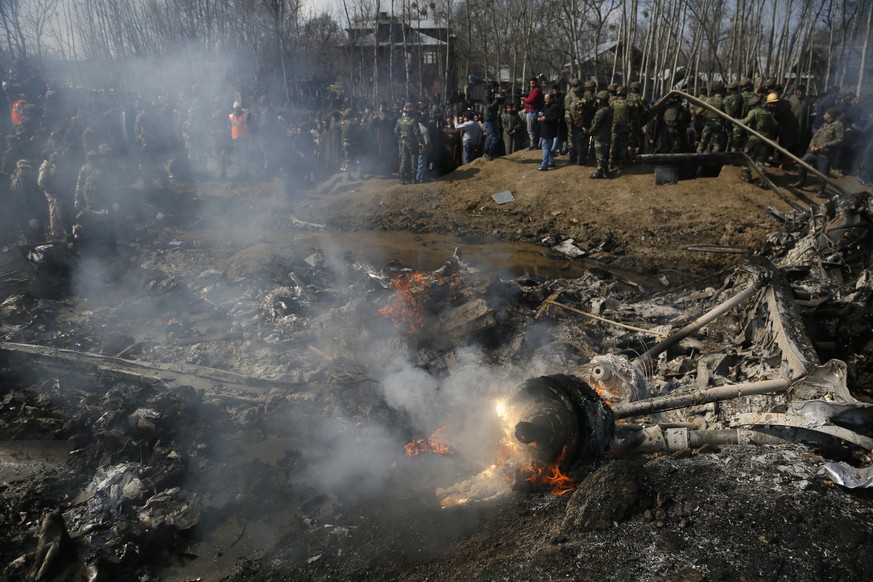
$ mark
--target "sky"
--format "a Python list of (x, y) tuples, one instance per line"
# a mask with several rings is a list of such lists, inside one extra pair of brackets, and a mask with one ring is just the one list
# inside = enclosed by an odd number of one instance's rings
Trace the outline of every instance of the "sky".
[(310, 10), (317, 15), (326, 12), (331, 15), (336, 15), (338, 12), (341, 5), (341, 0), (304, 0), (303, 4), (304, 6), (304, 14)]

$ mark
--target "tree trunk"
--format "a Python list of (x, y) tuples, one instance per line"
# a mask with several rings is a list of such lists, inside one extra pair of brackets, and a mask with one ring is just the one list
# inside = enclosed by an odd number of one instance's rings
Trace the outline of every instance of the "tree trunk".
[(855, 92), (856, 98), (860, 98), (865, 75), (865, 71), (870, 48), (871, 36), (873, 36), (873, 4), (868, 7), (866, 26), (866, 32), (861, 54), (861, 58), (858, 78)]

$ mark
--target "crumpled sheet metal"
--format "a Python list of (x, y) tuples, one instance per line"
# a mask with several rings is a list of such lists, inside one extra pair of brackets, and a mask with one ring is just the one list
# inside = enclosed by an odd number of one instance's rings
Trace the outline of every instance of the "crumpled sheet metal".
[(837, 359), (833, 359), (817, 367), (807, 376), (793, 384), (790, 391), (792, 399), (804, 401), (816, 399), (820, 399), (832, 402), (849, 403), (854, 404), (858, 402), (850, 393), (847, 386), (847, 379), (848, 373), (846, 363)]
[(833, 462), (823, 464), (823, 470), (828, 474), (832, 481), (847, 488), (868, 488), (873, 487), (873, 465), (862, 468), (856, 468), (844, 463), (837, 463)]

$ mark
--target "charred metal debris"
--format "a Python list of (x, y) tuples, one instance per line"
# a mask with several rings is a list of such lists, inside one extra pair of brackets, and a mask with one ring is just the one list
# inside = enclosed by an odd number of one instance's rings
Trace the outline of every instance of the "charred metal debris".
[[(79, 571), (94, 580), (147, 574), (196, 560), (198, 540), (220, 536), (228, 555), (245, 535), (247, 523), (269, 515), (286, 517), (285, 537), (324, 530), (349, 501), (332, 488), (324, 458), (338, 441), (377, 431), (388, 441), (416, 443), (379, 454), (380, 467), (395, 480), (434, 491), (435, 477), (400, 478), (408, 454), (464, 455), (450, 428), (428, 439), (411, 408), (390, 399), (383, 375), (399, 355), (421, 378), (457, 378), (471, 362), (468, 350), (475, 348), (477, 367), (510, 370), (503, 416), (482, 412), (495, 424), (494, 463), (485, 467), (463, 458), (470, 481), (439, 483), (437, 498), (444, 506), (491, 499), (512, 490), (564, 493), (612, 459), (714, 446), (804, 444), (823, 455), (822, 472), (845, 487), (869, 487), (873, 429), (873, 277), (870, 269), (873, 211), (868, 193), (837, 197), (808, 211), (770, 212), (779, 229), (716, 286), (654, 293), (597, 270), (575, 280), (502, 279), (471, 269), (457, 253), (435, 272), (419, 273), (394, 263), (379, 269), (349, 259), (328, 261), (319, 249), (279, 254), (253, 246), (221, 267), (205, 262), (199, 249), (180, 243), (143, 255), (108, 292), (82, 296), (69, 292), (77, 259), (57, 244), (2, 253), (0, 456), (4, 458), (2, 486), (5, 571), (10, 577), (43, 579)], [(246, 270), (247, 257), (256, 255), (266, 270)], [(300, 562), (317, 561), (322, 554), (298, 555)]]

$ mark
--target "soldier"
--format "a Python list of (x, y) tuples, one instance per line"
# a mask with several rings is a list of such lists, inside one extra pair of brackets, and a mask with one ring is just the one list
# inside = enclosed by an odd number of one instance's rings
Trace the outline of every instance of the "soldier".
[(420, 132), (417, 120), (412, 118), (412, 107), (411, 103), (406, 103), (403, 108), (402, 115), (397, 121), (394, 132), (399, 141), (400, 171), (401, 184), (409, 184), (413, 179), (413, 161), (416, 160), (419, 152), (419, 144)]
[[(753, 85), (750, 78), (746, 77), (740, 80), (739, 84), (740, 94), (729, 113), (735, 119), (744, 119), (754, 107), (759, 98), (753, 89)], [(738, 126), (734, 125), (731, 137), (731, 152), (738, 152), (742, 150), (747, 138), (747, 132)]]
[(13, 202), (13, 215), (18, 223), (19, 231), (23, 238), (25, 244), (32, 245), (45, 241), (45, 236), (50, 220), (48, 202), (36, 180), (33, 169), (28, 159), (17, 160), (16, 169), (10, 181), (10, 191)]
[(595, 98), (592, 91), (595, 86), (594, 81), (586, 81), (582, 88), (577, 88), (574, 94), (575, 100), (571, 107), (571, 125), (573, 136), (570, 160), (580, 166), (584, 165), (589, 155), (590, 129), (594, 114), (594, 106)]
[(690, 116), (678, 97), (674, 96), (666, 101), (656, 108), (652, 108), (649, 112), (648, 116), (656, 116), (650, 144), (653, 148), (653, 153), (680, 153), (688, 150), (688, 129), (690, 122)]
[[(822, 124), (812, 137), (809, 148), (801, 160), (809, 164), (815, 164), (818, 171), (827, 176), (838, 148), (844, 139), (845, 133), (844, 127), (839, 118), (839, 109), (831, 108), (825, 111)], [(805, 166), (800, 166), (798, 180), (789, 186), (801, 189), (805, 184), (807, 172)], [(819, 189), (816, 196), (825, 197), (826, 182), (819, 177)]]
[[(724, 130), (724, 121), (720, 115), (709, 109), (702, 107), (697, 107), (697, 116), (701, 118), (703, 126), (698, 143), (697, 149), (697, 153), (711, 152), (716, 153), (724, 150), (727, 142), (727, 136)], [(723, 96), (724, 88), (719, 85), (715, 85), (712, 91), (713, 95), (704, 100), (707, 104), (719, 111), (724, 111)]]
[(44, 160), (39, 168), (37, 182), (43, 192), (48, 204), (49, 214), (48, 230), (49, 240), (54, 241), (63, 241), (65, 238), (63, 222), (63, 215), (65, 211), (57, 193), (60, 188), (58, 183), (57, 168), (57, 152), (52, 152), (48, 159)]
[(610, 142), (612, 131), (612, 109), (609, 105), (610, 96), (608, 91), (601, 91), (597, 93), (595, 103), (596, 109), (590, 129), (590, 133), (594, 140), (597, 163), (597, 171), (589, 177), (593, 179), (604, 179), (609, 177), (609, 158)]
[(608, 84), (606, 89), (608, 93), (609, 97), (608, 104), (611, 106), (615, 98), (617, 93), (618, 85), (614, 82)]
[[(726, 93), (723, 100), (723, 111), (733, 117), (732, 112), (739, 98), (738, 89), (738, 84), (735, 82), (729, 82), (726, 86)], [(728, 145), (725, 149), (730, 149), (733, 145), (729, 142), (733, 132), (732, 128), (732, 124), (725, 124), (725, 132), (728, 139)]]
[[(774, 140), (778, 133), (778, 125), (773, 112), (779, 101), (779, 95), (771, 92), (766, 99), (766, 104), (757, 101), (757, 106), (750, 111), (748, 115), (741, 120), (743, 124), (770, 140)], [(771, 147), (754, 134), (750, 134), (743, 150), (760, 168), (767, 160)], [(759, 181), (752, 179), (751, 172), (748, 166), (744, 166), (739, 180), (760, 185)]]
[(611, 136), (610, 159), (610, 169), (614, 170), (622, 168), (628, 156), (628, 137), (630, 125), (630, 107), (626, 101), (627, 91), (626, 86), (618, 86), (615, 97), (612, 101), (612, 115)]
[(112, 182), (112, 172), (108, 171), (105, 157), (96, 151), (91, 151), (86, 154), (86, 161), (81, 168), (77, 179), (74, 197), (74, 207), (76, 211), (76, 223), (73, 227), (73, 237), (83, 249), (92, 250), (101, 255), (109, 254), (114, 251), (117, 243), (116, 214), (118, 206), (113, 197), (117, 194), (117, 185)]
[(582, 83), (578, 78), (571, 78), (569, 82), (569, 87), (564, 97), (564, 124), (567, 129), (566, 146), (570, 159), (571, 163), (575, 162), (573, 139), (574, 135), (573, 128), (573, 116), (571, 110), (574, 106), (576, 99), (576, 92), (581, 91)]
[(631, 155), (636, 155), (641, 153), (643, 119), (648, 108), (646, 103), (641, 94), (641, 85), (637, 80), (629, 84), (626, 100), (629, 107), (629, 114), (628, 147)]
[(353, 168), (357, 168), (360, 180), (365, 180), (363, 168), (361, 164), (360, 158), (363, 145), (363, 129), (358, 121), (357, 116), (354, 112), (349, 111), (341, 123), (342, 144), (343, 156), (343, 168), (347, 173), (347, 178), (351, 181)]

